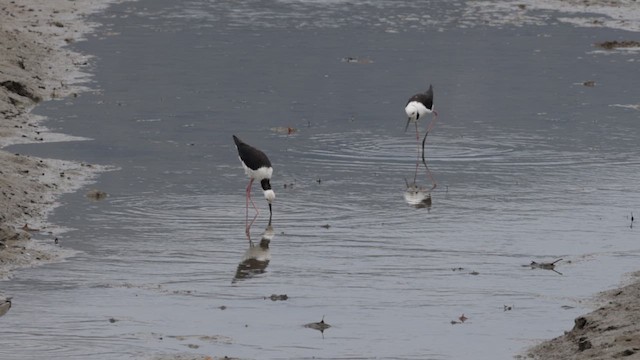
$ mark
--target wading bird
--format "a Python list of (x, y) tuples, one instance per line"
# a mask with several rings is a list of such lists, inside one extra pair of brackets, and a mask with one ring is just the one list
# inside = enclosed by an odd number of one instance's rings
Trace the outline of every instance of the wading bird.
[[(424, 147), (427, 136), (436, 122), (438, 114), (434, 109), (433, 99), (434, 97), (433, 88), (431, 84), (426, 92), (413, 95), (408, 101), (405, 107), (405, 111), (408, 118), (405, 128), (405, 133), (411, 121), (415, 123), (416, 133), (416, 138), (419, 151), (420, 149), (420, 138), (418, 124), (419, 119), (428, 114), (433, 114), (433, 118), (429, 124), (422, 142), (422, 161), (425, 166), (427, 173), (433, 184), (432, 189), (436, 187), (436, 183), (428, 168), (424, 155)], [(416, 165), (416, 172), (414, 176), (414, 182), (417, 175), (418, 162)], [(420, 157), (420, 151), (417, 156)]]
[(248, 234), (250, 226), (248, 219), (248, 208), (250, 201), (256, 212), (256, 217), (260, 212), (251, 198), (251, 187), (254, 181), (259, 181), (263, 190), (264, 196), (268, 202), (270, 214), (269, 221), (271, 225), (272, 215), (272, 203), (275, 198), (275, 194), (271, 186), (270, 181), (273, 171), (271, 163), (269, 159), (265, 153), (245, 143), (233, 134), (233, 138), (238, 151), (239, 157), (246, 174), (249, 176), (250, 180), (246, 190), (246, 229)]

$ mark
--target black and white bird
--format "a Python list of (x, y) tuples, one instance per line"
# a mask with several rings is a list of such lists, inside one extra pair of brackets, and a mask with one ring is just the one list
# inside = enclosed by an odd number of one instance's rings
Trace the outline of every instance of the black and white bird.
[[(434, 108), (434, 94), (432, 85), (430, 84), (429, 88), (426, 92), (413, 95), (407, 102), (405, 109), (408, 119), (405, 128), (405, 133), (411, 121), (415, 123), (416, 133), (416, 138), (419, 152), (418, 153), (418, 159), (420, 156), (420, 138), (418, 126), (418, 120), (429, 114), (433, 114), (433, 118), (429, 124), (422, 142), (422, 163), (424, 164), (428, 176), (431, 180), (433, 184), (432, 189), (434, 189), (437, 185), (426, 163), (424, 155), (424, 148), (427, 136), (436, 122), (438, 115)], [(414, 177), (414, 183), (417, 176), (418, 162), (416, 164), (416, 171)]]
[(271, 225), (272, 211), (272, 204), (275, 198), (275, 194), (271, 187), (270, 180), (273, 173), (273, 169), (270, 161), (265, 153), (245, 143), (233, 134), (233, 139), (237, 148), (240, 160), (244, 169), (250, 180), (246, 190), (246, 212), (248, 221), (248, 205), (250, 201), (258, 215), (258, 209), (251, 198), (251, 187), (254, 181), (260, 182), (265, 198), (268, 202), (270, 212), (269, 223)]
[(437, 118), (437, 113), (434, 109), (433, 99), (434, 98), (433, 88), (431, 84), (429, 88), (426, 92), (414, 95), (409, 99), (405, 107), (405, 111), (408, 117), (407, 123), (405, 127), (405, 132), (412, 121), (416, 123), (416, 132), (418, 141), (419, 141), (418, 120), (428, 114), (433, 113), (434, 117), (427, 129), (428, 134)]

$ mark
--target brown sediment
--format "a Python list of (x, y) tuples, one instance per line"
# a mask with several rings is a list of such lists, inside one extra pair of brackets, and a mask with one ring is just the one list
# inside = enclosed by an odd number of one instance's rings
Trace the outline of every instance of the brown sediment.
[[(95, 26), (85, 21), (86, 16), (107, 6), (110, 1), (88, 0), (24, 0), (18, 1), (0, 0), (0, 99), (0, 179), (0, 274), (0, 279), (6, 278), (13, 269), (53, 261), (61, 256), (61, 251), (55, 246), (53, 237), (47, 241), (54, 231), (46, 222), (47, 213), (55, 207), (58, 196), (64, 193), (74, 191), (91, 180), (102, 167), (75, 162), (40, 158), (13, 153), (6, 150), (9, 145), (74, 139), (73, 137), (54, 133), (42, 126), (43, 117), (31, 114), (31, 110), (41, 101), (63, 98), (87, 90), (80, 85), (89, 76), (81, 71), (88, 63), (89, 58), (65, 47), (69, 43), (79, 40)], [(39, 242), (31, 240), (32, 234), (42, 234), (43, 240)]]
[(598, 299), (600, 307), (591, 313), (575, 318), (572, 329), (561, 336), (544, 342), (528, 350), (526, 358), (551, 360), (616, 359), (634, 359), (640, 357), (640, 271), (631, 276), (632, 283), (623, 287), (601, 293)]

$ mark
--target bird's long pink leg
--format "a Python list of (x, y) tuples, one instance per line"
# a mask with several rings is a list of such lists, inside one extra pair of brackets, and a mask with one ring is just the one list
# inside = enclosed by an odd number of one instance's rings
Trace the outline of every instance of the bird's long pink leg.
[(252, 177), (246, 189), (246, 197), (245, 218), (245, 228), (247, 236), (249, 236), (249, 227), (248, 212), (248, 208), (249, 202), (250, 200), (253, 205), (253, 201), (251, 199), (251, 187), (254, 179)]
[(430, 132), (437, 120), (438, 115), (436, 111), (433, 111), (434, 116), (427, 129), (427, 133)]
[(417, 119), (415, 123), (416, 128), (416, 132), (417, 148), (418, 151), (417, 155), (416, 166), (414, 174), (414, 184), (415, 184), (417, 179), (417, 175), (420, 159), (420, 139), (418, 125)]
[(250, 234), (250, 230), (252, 226), (256, 219), (257, 219), (258, 215), (256, 214), (251, 221), (246, 227), (246, 233), (247, 237), (251, 242)]

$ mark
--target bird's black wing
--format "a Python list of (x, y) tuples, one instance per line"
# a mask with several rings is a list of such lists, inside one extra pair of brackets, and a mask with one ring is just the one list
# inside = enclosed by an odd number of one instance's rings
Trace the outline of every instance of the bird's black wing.
[(233, 138), (239, 153), (240, 158), (245, 165), (249, 168), (253, 170), (257, 170), (261, 167), (271, 167), (271, 163), (269, 159), (265, 153), (245, 143), (238, 138), (233, 134)]
[(413, 96), (408, 100), (407, 105), (411, 102), (413, 101), (417, 101), (423, 104), (427, 109), (432, 110), (433, 108), (433, 89), (431, 84), (429, 88), (425, 93), (423, 93), (417, 94)]

